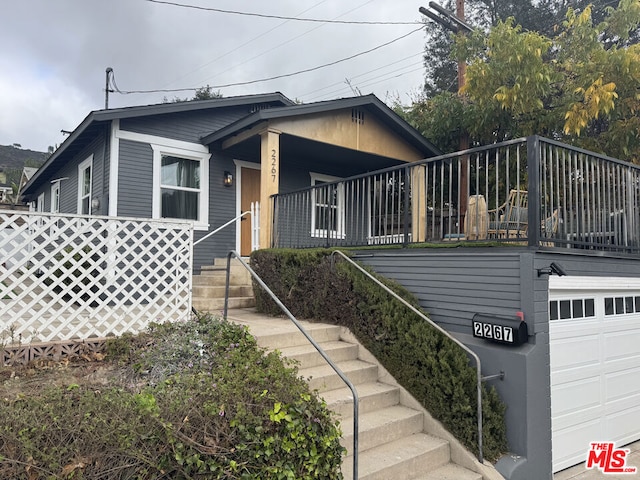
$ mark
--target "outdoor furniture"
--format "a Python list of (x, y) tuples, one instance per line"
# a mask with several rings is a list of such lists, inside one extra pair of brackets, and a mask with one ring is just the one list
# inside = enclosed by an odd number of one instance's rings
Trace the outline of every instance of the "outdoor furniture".
[[(558, 229), (559, 221), (559, 210), (555, 209), (550, 216), (544, 219), (541, 223), (541, 240), (547, 239), (552, 240), (555, 238)], [(543, 241), (542, 244), (544, 246), (554, 246), (554, 241)]]
[(473, 195), (469, 197), (467, 209), (464, 221), (464, 230), (467, 240), (483, 240), (487, 238), (488, 233), (488, 212), (486, 202), (483, 195)]
[(488, 231), (488, 237), (500, 239), (505, 238), (521, 238), (527, 236), (528, 220), (528, 191), (512, 189), (506, 202), (499, 207), (488, 211), (489, 220)]

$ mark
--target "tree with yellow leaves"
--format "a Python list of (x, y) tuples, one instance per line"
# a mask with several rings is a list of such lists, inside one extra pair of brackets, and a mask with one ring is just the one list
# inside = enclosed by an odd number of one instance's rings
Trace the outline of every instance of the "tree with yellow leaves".
[(590, 6), (580, 11), (569, 9), (564, 22), (553, 37), (524, 30), (511, 19), (499, 23), (488, 32), (474, 32), (465, 38), (458, 38), (454, 54), (468, 63), (465, 87), (457, 94), (445, 92), (430, 99), (422, 99), (401, 111), (425, 136), (447, 151), (456, 150), (458, 132), (467, 131), (475, 144), (485, 144), (533, 134), (538, 134), (640, 164), (640, 46), (629, 40), (637, 33), (640, 22), (640, 0), (621, 0), (617, 8), (608, 8), (602, 22), (594, 24)]

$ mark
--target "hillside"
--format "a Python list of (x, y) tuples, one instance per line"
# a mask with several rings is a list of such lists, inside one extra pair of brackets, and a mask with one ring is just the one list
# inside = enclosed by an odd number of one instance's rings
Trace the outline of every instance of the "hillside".
[(4, 169), (17, 168), (21, 169), (27, 161), (40, 165), (45, 161), (48, 156), (48, 153), (22, 149), (10, 145), (6, 146), (0, 145), (0, 169)]
[(11, 145), (6, 146), (0, 145), (0, 184), (5, 184), (10, 185), (13, 183), (18, 183), (24, 166), (39, 166), (43, 164), (49, 155), (48, 153), (19, 148)]

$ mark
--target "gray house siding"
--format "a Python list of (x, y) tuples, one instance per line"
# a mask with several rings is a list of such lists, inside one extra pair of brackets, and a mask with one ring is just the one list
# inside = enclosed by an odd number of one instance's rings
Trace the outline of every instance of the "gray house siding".
[(440, 324), (448, 330), (471, 334), (471, 321), (475, 313), (490, 314), (514, 318), (516, 312), (522, 310), (520, 280), (520, 256), (519, 252), (492, 253), (485, 248), (483, 253), (457, 249), (453, 252), (443, 249), (407, 249), (384, 253), (376, 253), (371, 257), (369, 252), (363, 252), (362, 261), (370, 265), (381, 274), (399, 282), (415, 294), (423, 308)]
[[(91, 213), (98, 215), (107, 214), (105, 209), (109, 206), (106, 194), (108, 187), (105, 183), (105, 170), (108, 171), (109, 157), (108, 147), (105, 141), (105, 136), (100, 134), (91, 143), (74, 156), (73, 160), (67, 163), (63, 167), (52, 174), (49, 180), (63, 179), (60, 183), (60, 213), (76, 214), (78, 209), (78, 166), (93, 154), (92, 169), (92, 197), (100, 199), (100, 206)], [(44, 193), (45, 199), (45, 212), (51, 212), (51, 181), (43, 184), (34, 196), (34, 198)]]
[(141, 218), (151, 218), (153, 193), (152, 185), (153, 179), (153, 154), (151, 146), (145, 143), (123, 140), (119, 142), (118, 202), (118, 216)]
[[(223, 187), (223, 175), (225, 171), (235, 172), (235, 165), (232, 159), (223, 155), (214, 153), (211, 158), (209, 165), (209, 231), (194, 231), (194, 240), (198, 240), (211, 231), (216, 229), (232, 219), (236, 216), (236, 195), (237, 181), (230, 187)], [(236, 232), (235, 225), (231, 224), (219, 232), (203, 241), (194, 248), (194, 269), (197, 273), (203, 265), (211, 265), (214, 258), (225, 257), (229, 251), (236, 248)]]
[(120, 128), (127, 131), (158, 136), (195, 143), (200, 143), (201, 138), (224, 127), (249, 114), (249, 106), (224, 109), (218, 109), (211, 111), (203, 111), (187, 112), (126, 119), (121, 119)]

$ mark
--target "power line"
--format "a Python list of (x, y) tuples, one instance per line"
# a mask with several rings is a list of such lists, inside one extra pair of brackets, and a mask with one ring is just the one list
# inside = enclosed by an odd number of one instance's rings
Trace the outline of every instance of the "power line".
[[(307, 73), (348, 61), (358, 57), (375, 51), (392, 44), (422, 30), (422, 25), (421, 27), (401, 36), (365, 51), (328, 63), (314, 67), (289, 73), (261, 79), (220, 85), (211, 86), (212, 89), (218, 89), (231, 87), (242, 86), (295, 76), (300, 74)], [(140, 90), (134, 90), (124, 91), (119, 89), (115, 83), (114, 77), (112, 75), (114, 91), (121, 94), (137, 94), (160, 93), (166, 93), (190, 91), (194, 91), (201, 87), (174, 89)]]
[(162, 4), (185, 8), (228, 14), (274, 19), (319, 23), (327, 23), (351, 25), (414, 25), (421, 22), (398, 22), (362, 21), (347, 21), (293, 17), (246, 12), (227, 10), (215, 8), (183, 4), (164, 0), (145, 0), (151, 3)]
[[(178, 82), (178, 81), (187, 77), (199, 70), (200, 70), (237, 51), (243, 47), (248, 45), (253, 42), (261, 38), (286, 24), (289, 20), (286, 20), (269, 29), (227, 52), (204, 64), (191, 71), (184, 74), (178, 78), (170, 82), (167, 85)], [(323, 0), (308, 8), (301, 12), (300, 15), (309, 11), (321, 4), (326, 2), (326, 0)]]

